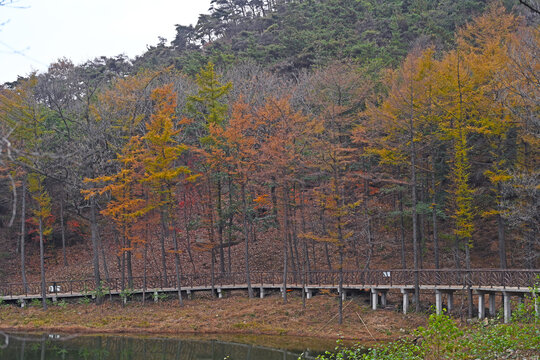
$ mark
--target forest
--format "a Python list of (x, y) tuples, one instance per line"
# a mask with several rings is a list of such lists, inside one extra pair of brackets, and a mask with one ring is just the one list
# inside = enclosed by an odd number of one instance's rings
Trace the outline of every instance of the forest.
[(160, 275), (166, 282), (187, 273), (244, 273), (249, 284), (250, 271), (271, 270), (296, 273), (318, 269), (337, 270), (396, 268), (410, 269), (539, 268), (540, 231), (540, 120), (540, 31), (536, 8), (516, 1), (342, 0), (213, 0), (209, 13), (201, 15), (195, 26), (176, 25), (177, 37), (168, 45), (164, 39), (136, 59), (102, 57), (77, 65), (64, 58), (50, 65), (47, 72), (31, 74), (0, 86), (0, 264), (0, 281), (13, 283), (92, 278), (99, 289), (103, 280), (119, 276), (126, 288), (132, 287), (134, 277)]

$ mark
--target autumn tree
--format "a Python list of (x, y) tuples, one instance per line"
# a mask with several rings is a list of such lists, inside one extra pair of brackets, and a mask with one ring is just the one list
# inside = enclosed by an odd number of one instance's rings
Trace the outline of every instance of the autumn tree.
[[(217, 231), (220, 256), (220, 267), (221, 273), (225, 273), (225, 261), (223, 237), (226, 218), (223, 209), (223, 170), (220, 165), (219, 157), (223, 150), (218, 147), (215, 140), (209, 131), (209, 127), (223, 127), (228, 114), (228, 107), (224, 100), (225, 96), (229, 93), (232, 87), (232, 83), (221, 84), (219, 75), (215, 72), (214, 63), (208, 63), (196, 77), (196, 83), (198, 87), (197, 93), (188, 97), (187, 110), (195, 120), (188, 131), (194, 131), (199, 143), (198, 147), (203, 155), (207, 160), (207, 164), (203, 164), (207, 189), (208, 203), (208, 239), (210, 243), (214, 243), (214, 226), (217, 226)], [(214, 186), (216, 191), (215, 199), (218, 219), (216, 225), (214, 219)], [(214, 247), (211, 247), (212, 259), (214, 259)]]
[[(176, 105), (176, 97), (171, 84), (155, 89), (152, 93), (152, 99), (154, 103), (154, 111), (148, 124), (146, 134), (141, 138), (147, 147), (142, 155), (145, 172), (141, 182), (149, 185), (155, 197), (152, 207), (160, 211), (163, 230), (165, 235), (171, 230), (173, 239), (177, 289), (179, 301), (182, 306), (180, 272), (180, 263), (178, 239), (176, 222), (177, 206), (178, 202), (176, 198), (175, 191), (181, 175), (187, 175), (191, 172), (186, 166), (178, 165), (178, 159), (182, 152), (187, 149), (185, 145), (178, 143), (176, 136), (180, 131), (175, 129)], [(194, 180), (196, 176), (188, 176), (188, 180)]]
[(52, 231), (52, 227), (48, 221), (51, 216), (51, 199), (44, 186), (45, 176), (34, 173), (31, 173), (28, 178), (28, 189), (31, 194), (36, 204), (33, 212), (35, 221), (38, 223), (39, 243), (40, 253), (40, 266), (41, 288), (42, 305), (45, 310), (47, 309), (46, 292), (47, 292), (45, 275), (44, 252), (44, 244), (47, 237), (49, 237)]

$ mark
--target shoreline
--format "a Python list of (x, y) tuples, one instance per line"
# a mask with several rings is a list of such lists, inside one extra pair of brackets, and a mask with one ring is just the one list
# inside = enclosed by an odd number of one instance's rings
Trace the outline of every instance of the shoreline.
[(289, 302), (284, 305), (280, 296), (271, 296), (264, 299), (249, 299), (244, 296), (231, 296), (224, 299), (203, 299), (187, 300), (182, 308), (175, 301), (141, 303), (133, 301), (122, 307), (119, 302), (107, 302), (102, 305), (65, 303), (61, 305), (51, 305), (47, 311), (31, 306), (24, 308), (5, 306), (0, 309), (0, 330), (11, 332), (53, 332), (76, 333), (87, 335), (131, 335), (138, 336), (153, 335), (169, 337), (177, 336), (234, 337), (272, 337), (284, 339), (304, 339), (334, 345), (337, 339), (350, 343), (370, 344), (391, 341), (407, 335), (414, 329), (427, 321), (424, 315), (404, 315), (392, 310), (383, 310), (371, 311), (362, 298), (348, 299), (344, 314), (344, 323), (340, 326), (334, 316), (337, 312), (337, 299), (329, 296), (318, 296), (311, 299), (306, 303), (306, 309), (302, 308), (301, 297), (290, 297)]

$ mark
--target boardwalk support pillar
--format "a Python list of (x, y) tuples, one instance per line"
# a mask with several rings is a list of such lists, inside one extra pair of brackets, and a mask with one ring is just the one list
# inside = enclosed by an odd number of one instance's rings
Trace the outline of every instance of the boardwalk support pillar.
[(494, 293), (490, 293), (489, 296), (489, 314), (492, 318), (493, 317), (496, 315), (496, 294)]
[(439, 315), (442, 313), (442, 292), (439, 290), (435, 290), (436, 302), (436, 314)]
[(218, 296), (219, 299), (223, 298), (222, 290), (221, 288), (217, 288), (217, 292)]
[(481, 321), (482, 320), (485, 318), (485, 294), (482, 292), (478, 292), (478, 317)]
[(447, 311), (450, 312), (453, 310), (454, 300), (454, 293), (453, 291), (449, 291), (447, 294)]
[(387, 301), (386, 290), (384, 290), (380, 292), (381, 296), (381, 305), (384, 309), (387, 305)]
[(377, 310), (378, 302), (378, 294), (377, 290), (372, 288), (371, 291), (371, 296), (372, 308), (373, 310)]
[(408, 289), (401, 289), (401, 293), (403, 294), (403, 314), (407, 314), (408, 308), (409, 308), (410, 296), (410, 290)]
[(306, 298), (309, 299), (311, 299), (313, 295), (313, 293), (312, 289), (306, 288), (305, 290), (306, 294)]
[(511, 306), (510, 297), (511, 299), (510, 293), (506, 292), (503, 292), (503, 303), (504, 319), (504, 323), (509, 323), (511, 319)]
[(264, 290), (264, 288), (262, 287), (260, 287), (260, 298), (263, 299), (265, 295)]

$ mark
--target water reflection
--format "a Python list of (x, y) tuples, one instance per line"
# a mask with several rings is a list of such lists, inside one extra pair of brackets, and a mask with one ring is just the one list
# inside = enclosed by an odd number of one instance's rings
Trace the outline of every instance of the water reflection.
[[(296, 360), (301, 352), (273, 349), (260, 346), (225, 342), (216, 340), (187, 340), (152, 338), (141, 338), (110, 336), (86, 336), (46, 334), (42, 335), (20, 334), (9, 334), (0, 332), (4, 342), (0, 337), (0, 359), (5, 360), (77, 360), (81, 359), (88, 360), (165, 360), (169, 359), (182, 360), (221, 360), (225, 359), (236, 360)], [(315, 355), (308, 352), (306, 358), (314, 359)]]

